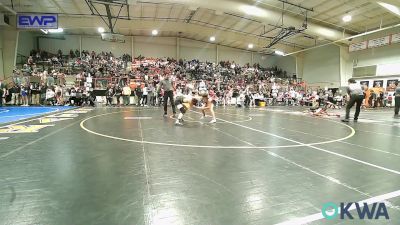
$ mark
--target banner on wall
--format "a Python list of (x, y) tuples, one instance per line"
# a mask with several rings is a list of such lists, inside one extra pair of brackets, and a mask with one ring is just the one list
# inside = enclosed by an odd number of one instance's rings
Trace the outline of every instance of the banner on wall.
[(400, 43), (400, 33), (396, 33), (398, 34), (394, 34), (366, 41), (355, 43), (350, 44), (349, 47), (349, 52), (351, 52), (368, 49), (379, 47), (391, 44)]
[(391, 92), (395, 91), (396, 87), (395, 82), (399, 80), (397, 79), (390, 79), (392, 80), (387, 80), (387, 84), (386, 91)]
[(400, 43), (400, 33), (396, 34), (393, 34), (392, 37), (392, 41), (390, 42), (395, 43)]
[(369, 87), (369, 81), (360, 81), (360, 84), (361, 86), (365, 86)]
[(367, 43), (369, 42), (365, 41), (364, 42), (356, 43), (350, 45), (349, 47), (349, 51), (352, 52), (356, 51), (363, 50), (367, 49)]
[(383, 87), (383, 80), (374, 80), (373, 83), (373, 87), (378, 87), (379, 84), (379, 87)]
[(390, 43), (390, 36), (386, 36), (384, 37), (373, 39), (368, 41), (368, 48), (373, 48), (382, 46), (387, 45)]

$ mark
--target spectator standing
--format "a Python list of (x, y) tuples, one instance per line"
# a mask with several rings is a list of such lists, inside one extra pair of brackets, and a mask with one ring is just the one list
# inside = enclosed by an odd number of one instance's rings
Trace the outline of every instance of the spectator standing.
[(76, 104), (79, 106), (83, 105), (82, 104), (83, 92), (82, 88), (78, 87), (76, 91)]
[(117, 100), (117, 106), (120, 106), (121, 105), (120, 102), (121, 104), (120, 100), (122, 93), (122, 89), (120, 85), (118, 83), (117, 86), (115, 88), (115, 96)]
[(20, 97), (21, 89), (19, 85), (17, 84), (15, 84), (11, 89), (10, 87), (10, 91), (9, 89), (11, 96), (12, 94), (12, 98), (11, 103), (17, 106), (18, 105), (20, 104)]
[(75, 105), (76, 103), (76, 94), (77, 96), (76, 90), (73, 86), (70, 91), (70, 105)]
[(362, 102), (364, 98), (364, 94), (360, 84), (359, 84), (352, 78), (348, 80), (349, 85), (348, 90), (349, 100), (346, 107), (346, 114), (345, 119), (342, 120), (342, 122), (349, 122), (350, 113), (350, 109), (356, 104), (356, 111), (354, 115), (354, 121), (357, 122), (359, 116), (362, 103)]
[(400, 106), (400, 88), (399, 81), (395, 81), (397, 82), (395, 83), (397, 87), (396, 86), (395, 93), (395, 113), (394, 117), (396, 118), (400, 118), (399, 114)]
[(32, 98), (31, 104), (34, 105), (40, 105), (40, 95), (39, 84), (37, 83), (31, 83), (31, 88), (30, 86)]
[(56, 100), (56, 105), (63, 105), (63, 90), (61, 86), (57, 85), (55, 86)]
[(46, 91), (46, 104), (48, 105), (49, 103), (54, 106), (55, 102), (55, 93), (52, 88), (48, 87)]
[(154, 91), (154, 86), (151, 84), (149, 84), (148, 89), (148, 104), (153, 106), (155, 105), (154, 102), (155, 97), (154, 95), (155, 89)]
[(22, 102), (22, 106), (29, 106), (28, 99), (29, 90), (27, 86), (28, 85), (22, 85), (21, 90), (20, 94), (21, 93)]
[(140, 82), (136, 87), (135, 92), (136, 97), (137, 101), (137, 106), (140, 106), (141, 104), (142, 96), (143, 94)]
[(142, 104), (142, 106), (146, 106), (147, 108), (148, 101), (147, 103), (148, 97), (148, 86), (146, 83), (145, 86), (143, 88)]
[(106, 90), (106, 106), (108, 105), (112, 106), (112, 102), (114, 95), (114, 88), (110, 86), (108, 86), (108, 88)]
[(4, 106), (3, 105), (3, 99), (5, 96), (6, 91), (6, 87), (2, 80), (0, 80), (0, 107)]
[(129, 105), (130, 101), (131, 92), (131, 88), (127, 85), (129, 84), (125, 84), (125, 86), (123, 88), (123, 104), (127, 106)]
[(44, 105), (45, 104), (46, 96), (46, 87), (44, 83), (43, 83), (39, 86), (40, 96), (40, 102), (39, 100), (40, 105)]

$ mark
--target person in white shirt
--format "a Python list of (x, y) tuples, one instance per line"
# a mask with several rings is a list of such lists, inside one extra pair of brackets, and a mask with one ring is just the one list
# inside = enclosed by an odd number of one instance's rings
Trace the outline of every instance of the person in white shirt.
[(348, 88), (349, 102), (347, 103), (346, 110), (346, 114), (345, 119), (342, 120), (342, 122), (349, 122), (350, 110), (354, 105), (355, 103), (356, 105), (356, 111), (354, 115), (354, 122), (357, 122), (360, 113), (362, 102), (364, 98), (364, 94), (360, 84), (359, 84), (352, 78), (348, 80), (349, 85)]
[(51, 105), (54, 105), (55, 103), (55, 92), (50, 88), (49, 87), (46, 91), (46, 99), (47, 103), (51, 103)]
[(202, 79), (199, 84), (199, 88), (198, 89), (199, 91), (203, 90), (207, 90), (206, 84)]
[(125, 86), (124, 86), (122, 91), (123, 97), (123, 104), (127, 106), (128, 104), (129, 106), (131, 93), (131, 89), (126, 83)]
[(142, 91), (143, 91), (141, 102), (141, 106), (143, 106), (147, 107), (148, 106), (147, 104), (148, 98), (148, 94), (149, 88), (148, 90), (148, 85), (146, 82), (145, 86), (144, 86)]

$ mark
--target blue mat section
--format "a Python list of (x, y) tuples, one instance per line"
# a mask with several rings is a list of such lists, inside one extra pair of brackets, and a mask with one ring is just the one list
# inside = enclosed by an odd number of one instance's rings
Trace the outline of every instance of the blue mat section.
[(55, 106), (53, 107), (0, 107), (0, 125), (1, 123), (5, 123), (14, 122), (19, 120), (28, 119), (34, 117), (40, 116), (48, 113), (59, 112), (74, 108), (75, 107), (67, 106)]

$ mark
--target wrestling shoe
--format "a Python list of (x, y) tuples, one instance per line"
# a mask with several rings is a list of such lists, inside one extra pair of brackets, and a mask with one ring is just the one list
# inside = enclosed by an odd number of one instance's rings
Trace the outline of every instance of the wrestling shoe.
[(214, 119), (209, 122), (211, 124), (216, 123), (216, 120)]
[(184, 124), (182, 123), (178, 120), (176, 120), (175, 125), (179, 125), (182, 126)]

